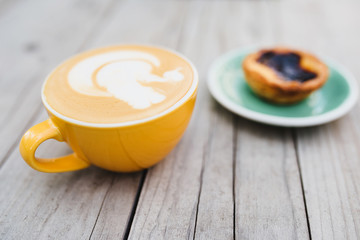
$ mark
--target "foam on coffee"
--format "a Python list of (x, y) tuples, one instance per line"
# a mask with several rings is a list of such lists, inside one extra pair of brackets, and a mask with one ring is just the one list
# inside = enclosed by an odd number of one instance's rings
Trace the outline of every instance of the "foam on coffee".
[(169, 51), (159, 48), (144, 46), (116, 46), (91, 51), (78, 55), (66, 61), (53, 71), (48, 78), (44, 86), (44, 94), (46, 102), (57, 112), (67, 117), (85, 122), (98, 123), (119, 123), (147, 118), (158, 114), (167, 109), (183, 98), (191, 86), (194, 75), (191, 65), (181, 57)]

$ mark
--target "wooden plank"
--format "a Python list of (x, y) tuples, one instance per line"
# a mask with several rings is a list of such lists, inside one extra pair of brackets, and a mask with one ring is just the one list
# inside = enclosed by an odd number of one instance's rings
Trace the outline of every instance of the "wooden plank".
[[(179, 39), (179, 35), (182, 29), (184, 15), (182, 13), (187, 11), (188, 2), (162, 2), (142, 3), (140, 6), (138, 2), (131, 2), (131, 12), (127, 17), (126, 21), (133, 23), (129, 26), (124, 25), (124, 29), (117, 31), (113, 31), (119, 28), (119, 22), (124, 21), (123, 14), (119, 13), (114, 16), (101, 34), (93, 43), (95, 45), (102, 45), (113, 44), (119, 42), (139, 42), (140, 38), (142, 43), (149, 44), (153, 43), (173, 48)], [(102, 209), (100, 213), (92, 234), (92, 239), (119, 239), (125, 237), (128, 233), (123, 230), (128, 226), (126, 222), (122, 221), (123, 217), (118, 216), (124, 212), (124, 201), (129, 201), (128, 199), (124, 200), (123, 192), (119, 189), (119, 185), (124, 185), (124, 182), (117, 182), (110, 187), (108, 195), (104, 201)], [(129, 212), (125, 212), (126, 220), (130, 219)], [(129, 11), (129, 9), (124, 9), (124, 11)], [(141, 28), (141, 31), (136, 30)]]
[(211, 123), (212, 129), (208, 140), (208, 144), (205, 149), (201, 183), (201, 190), (199, 194), (199, 199), (197, 213), (195, 236), (196, 239), (234, 239), (234, 210), (233, 187), (233, 167), (234, 131), (232, 123), (233, 119), (231, 114), (220, 106), (212, 102), (214, 112), (214, 119)]
[[(199, 71), (200, 79), (198, 97), (193, 118), (187, 131), (179, 145), (165, 160), (149, 170), (143, 188), (130, 234), (128, 239), (191, 239), (194, 237), (197, 212), (200, 190), (201, 192), (202, 167), (207, 157), (207, 151), (210, 150), (210, 133), (213, 127), (212, 126), (214, 114), (211, 110), (213, 103), (210, 99), (206, 86), (204, 77), (207, 71), (206, 64), (209, 64), (217, 52), (217, 46), (212, 44), (211, 37), (213, 28), (200, 29), (205, 25), (213, 23), (217, 20), (212, 18), (216, 9), (213, 3), (193, 2), (186, 18), (186, 23), (177, 49), (186, 54), (189, 58), (193, 60)], [(232, 219), (232, 215), (226, 216)], [(230, 200), (230, 211), (232, 203)], [(211, 48), (211, 52), (206, 50)]]
[(258, 124), (241, 119), (237, 119), (238, 130), (237, 131), (237, 144), (235, 181), (236, 211), (236, 237), (239, 239), (261, 239), (265, 237), (268, 239), (309, 239), (298, 167), (296, 161), (296, 156), (289, 129), (271, 127)]
[[(216, 20), (218, 31), (221, 33), (219, 39), (213, 38), (222, 48), (221, 53), (231, 49), (251, 45), (255, 42), (264, 42), (271, 41), (274, 35), (272, 26), (273, 22), (269, 19), (263, 20), (267, 17), (266, 12), (264, 17), (264, 8), (268, 7), (266, 3), (250, 2), (240, 3), (228, 2), (226, 7), (222, 8), (223, 12)], [(231, 147), (237, 148), (235, 140), (237, 136), (236, 129), (232, 128), (234, 134), (230, 134), (224, 129), (220, 130), (213, 137), (214, 140), (222, 141), (216, 144), (225, 145), (212, 153), (218, 164), (217, 169), (225, 168), (221, 174), (213, 174), (212, 179), (203, 182), (203, 190), (205, 185), (217, 185), (218, 179), (224, 179), (224, 176), (232, 177), (232, 185), (227, 184), (226, 187), (232, 186), (233, 193), (233, 207), (228, 206), (233, 212), (233, 222), (230, 226), (234, 227), (233, 234), (233, 238), (240, 238), (237, 229), (239, 227), (237, 219), (239, 213), (235, 211), (239, 207), (237, 200), (238, 196), (236, 191), (239, 184), (238, 179), (235, 179), (235, 167), (237, 162), (234, 151), (230, 150)], [(198, 220), (197, 225), (196, 233), (200, 232), (199, 226), (203, 226), (207, 230), (197, 237), (206, 239), (212, 236), (217, 236), (222, 229), (217, 227), (218, 221), (211, 225), (211, 218), (215, 218), (210, 213), (218, 210), (215, 203), (214, 209), (208, 213), (204, 211), (204, 218)], [(217, 202), (219, 194), (211, 189), (207, 191), (203, 191), (202, 195), (207, 194), (204, 198), (205, 205), (211, 205), (211, 202)], [(231, 125), (229, 118), (225, 123), (215, 125), (218, 130), (225, 127), (221, 125)], [(231, 164), (221, 165), (225, 162), (219, 160), (225, 157), (229, 159), (231, 153)], [(218, 108), (215, 114), (226, 117), (226, 113)], [(225, 186), (223, 185), (218, 189), (222, 190)], [(256, 19), (254, 19), (254, 13), (256, 10)], [(211, 164), (208, 165), (205, 168), (211, 168)], [(200, 203), (199, 214), (200, 214), (201, 205)], [(215, 8), (219, 9), (221, 5)], [(222, 17), (226, 14), (226, 18)], [(230, 233), (227, 238), (230, 238)]]
[(358, 121), (358, 118), (352, 116), (322, 127), (298, 130), (298, 147), (308, 212), (311, 232), (313, 239), (325, 238), (328, 239), (356, 239), (359, 237), (360, 223), (359, 211), (360, 207), (360, 199), (358, 183), (360, 181), (359, 168), (359, 149), (354, 143), (359, 142), (359, 131), (354, 128)]
[[(309, 238), (298, 166), (293, 142), (290, 130), (285, 128), (277, 128), (260, 124), (246, 120), (240, 117), (235, 117), (235, 134), (234, 138), (236, 151), (234, 155), (234, 215), (235, 239), (305, 239)], [(270, 45), (276, 43), (281, 30), (276, 27), (279, 21), (277, 16), (280, 2), (257, 1), (251, 2), (230, 3), (227, 9), (228, 17), (225, 26), (229, 26), (223, 37), (228, 47), (232, 48), (257, 44)]]
[[(360, 134), (358, 123), (360, 119), (359, 105), (357, 105), (351, 113), (339, 120), (322, 126), (296, 130), (298, 152), (312, 239), (360, 239), (360, 190), (359, 186), (360, 178), (359, 148)], [(354, 72), (355, 76), (359, 80), (360, 74), (358, 66), (358, 58), (360, 51), (357, 46), (360, 40), (360, 34), (354, 30), (360, 28), (360, 17), (357, 12), (360, 7), (360, 2), (327, 2), (325, 7), (321, 2), (304, 1), (295, 4), (283, 3), (281, 14), (281, 29), (289, 34), (283, 37), (283, 41), (292, 42), (300, 47), (327, 55), (344, 64)], [(317, 36), (315, 40), (310, 36)], [(309, 37), (300, 37), (305, 35)]]
[[(202, 68), (201, 80), (204, 82), (202, 93), (199, 98), (203, 105), (196, 110), (205, 118), (203, 119), (198, 116), (198, 120), (195, 127), (199, 126), (204, 121), (209, 121), (210, 129), (207, 129), (209, 135), (199, 135), (204, 138), (205, 144), (202, 150), (203, 158), (197, 210), (194, 239), (234, 239), (234, 204), (233, 185), (234, 177), (233, 173), (234, 139), (234, 134), (233, 115), (215, 102), (210, 95), (205, 84), (208, 67), (216, 55), (222, 52), (228, 46), (229, 40), (226, 35), (221, 29), (229, 24), (228, 19), (222, 17), (232, 8), (232, 4), (219, 2), (214, 4), (210, 9), (204, 9), (204, 11), (209, 11), (211, 15), (203, 15), (199, 25), (201, 27), (207, 24), (213, 27), (213, 30), (209, 30), (205, 36), (206, 39), (211, 39), (205, 49), (212, 49), (212, 55), (204, 51), (200, 59)], [(216, 38), (216, 35), (221, 35), (221, 38)], [(198, 42), (201, 43), (201, 38)]]

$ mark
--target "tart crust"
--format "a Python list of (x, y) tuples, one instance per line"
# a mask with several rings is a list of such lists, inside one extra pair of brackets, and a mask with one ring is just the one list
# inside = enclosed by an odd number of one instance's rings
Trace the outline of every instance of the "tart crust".
[[(329, 75), (329, 71), (327, 66), (317, 58), (311, 54), (303, 51), (291, 49), (283, 47), (276, 47), (271, 49), (265, 49), (249, 55), (245, 58), (242, 65), (245, 75), (246, 81), (254, 92), (261, 97), (269, 101), (282, 104), (290, 104), (298, 102), (309, 96), (313, 92), (322, 87), (325, 83)], [(274, 69), (262, 63), (258, 62), (258, 60), (264, 53), (270, 51), (280, 54), (294, 53), (300, 56), (300, 67), (305, 70), (310, 71), (316, 74), (316, 77), (303, 82), (285, 79)]]

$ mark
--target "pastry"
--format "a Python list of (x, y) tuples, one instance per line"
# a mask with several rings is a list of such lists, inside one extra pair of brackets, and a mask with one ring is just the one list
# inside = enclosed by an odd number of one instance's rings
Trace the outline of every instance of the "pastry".
[(327, 66), (321, 61), (311, 54), (298, 50), (291, 49), (283, 47), (276, 47), (274, 48), (261, 50), (255, 53), (249, 54), (244, 60), (242, 65), (245, 75), (246, 81), (254, 92), (261, 97), (269, 101), (282, 104), (289, 104), (299, 102), (324, 85), (328, 77), (329, 73)]

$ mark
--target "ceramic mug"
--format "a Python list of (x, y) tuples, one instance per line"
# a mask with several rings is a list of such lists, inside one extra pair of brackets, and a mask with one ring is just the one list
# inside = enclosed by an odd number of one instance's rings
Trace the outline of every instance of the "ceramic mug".
[[(42, 172), (62, 172), (78, 170), (93, 165), (112, 171), (123, 172), (127, 172), (136, 171), (147, 168), (157, 163), (165, 157), (175, 146), (179, 141), (186, 129), (192, 114), (196, 97), (198, 85), (198, 76), (195, 67), (187, 60), (190, 64), (194, 73), (193, 83), (186, 95), (175, 104), (163, 112), (146, 119), (135, 121), (116, 124), (95, 124), (79, 121), (65, 117), (54, 110), (47, 102), (42, 91), (42, 101), (49, 115), (49, 119), (30, 128), (23, 136), (20, 143), (20, 152), (25, 161), (33, 168)], [(63, 157), (44, 159), (35, 157), (35, 152), (39, 145), (48, 139), (55, 139), (58, 141), (65, 141), (72, 149), (74, 153)], [(177, 53), (181, 58), (186, 58)]]

